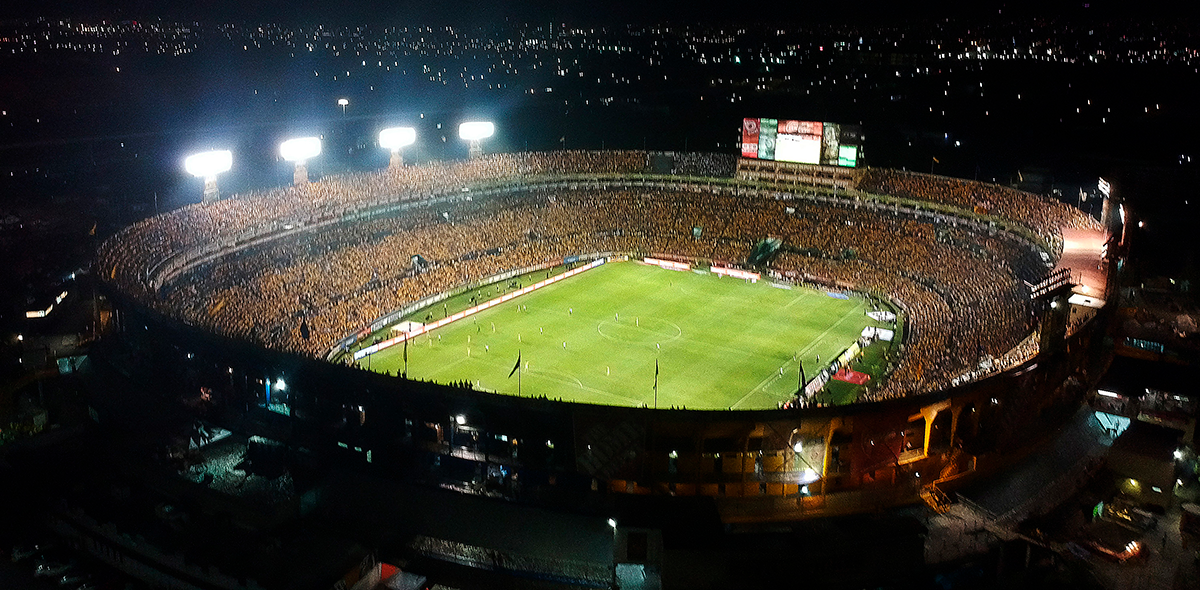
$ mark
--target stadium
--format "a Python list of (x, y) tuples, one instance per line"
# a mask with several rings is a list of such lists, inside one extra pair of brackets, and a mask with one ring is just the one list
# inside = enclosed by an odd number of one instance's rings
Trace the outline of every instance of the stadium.
[(1105, 228), (1080, 210), (1035, 195), (992, 184), (886, 169), (797, 164), (718, 154), (626, 151), (491, 154), (340, 176), (190, 205), (131, 225), (102, 245), (93, 269), (113, 309), (105, 368), (151, 385), (149, 397), (219, 425), (333, 458), (342, 465), (475, 494), (554, 506), (582, 506), (594, 499), (652, 497), (711, 502), (725, 522), (773, 521), (865, 512), (922, 500), (937, 503), (945, 491), (1002, 468), (1062, 423), (1094, 378), (1104, 282), (1079, 287), (1084, 266), (1103, 279)]

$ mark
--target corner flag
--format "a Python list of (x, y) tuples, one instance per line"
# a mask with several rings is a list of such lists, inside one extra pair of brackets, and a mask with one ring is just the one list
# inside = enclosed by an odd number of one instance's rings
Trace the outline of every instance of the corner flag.
[(518, 357), (516, 363), (510, 373), (508, 377), (510, 378), (519, 370), (521, 363), (521, 354), (519, 350)]
[(659, 363), (657, 357), (656, 360), (655, 372), (653, 392), (654, 390), (654, 406), (657, 410), (658, 387), (659, 367)]

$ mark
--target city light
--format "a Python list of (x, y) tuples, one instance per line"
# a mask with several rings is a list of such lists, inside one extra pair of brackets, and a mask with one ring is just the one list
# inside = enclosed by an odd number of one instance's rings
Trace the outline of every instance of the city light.
[(455, 416), (455, 420), (456, 424), (461, 426), (466, 424), (466, 419), (465, 415), (459, 415)]
[(287, 385), (285, 381), (281, 378), (275, 382), (274, 386), (276, 390), (282, 391), (286, 391)]
[(380, 147), (396, 152), (402, 148), (415, 143), (416, 139), (416, 130), (411, 127), (396, 127), (385, 129), (379, 132), (379, 143)]
[(608, 518), (610, 519), (607, 519), (607, 523), (611, 528), (616, 529), (618, 524), (616, 520), (612, 518)]
[(185, 170), (191, 175), (202, 178), (209, 178), (230, 170), (232, 166), (232, 153), (228, 150), (215, 150), (206, 152), (197, 153), (187, 157), (184, 162)]
[(301, 164), (307, 160), (320, 155), (322, 148), (322, 144), (320, 138), (316, 137), (303, 137), (285, 141), (280, 144), (280, 155), (285, 160)]

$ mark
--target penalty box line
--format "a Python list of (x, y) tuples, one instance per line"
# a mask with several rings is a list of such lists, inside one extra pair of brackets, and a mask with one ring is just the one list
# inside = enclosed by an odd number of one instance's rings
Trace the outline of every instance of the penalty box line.
[(426, 324), (415, 330), (401, 333), (400, 335), (355, 352), (352, 358), (356, 361), (367, 356), (452, 323), (542, 288), (605, 264), (609, 259), (600, 258), (585, 266), (580, 267), (501, 296), (432, 323)]
[[(808, 346), (801, 349), (797, 354), (797, 364), (802, 362), (802, 356), (808, 353), (830, 333), (834, 329), (840, 325), (848, 318), (865, 307), (865, 301), (857, 305), (844, 315), (836, 322), (811, 341)], [(760, 391), (765, 391), (765, 387), (772, 385), (782, 377), (777, 373), (773, 373), (762, 381), (753, 389), (732, 405), (731, 408), (737, 408), (749, 398)], [(787, 369), (794, 361), (785, 361), (781, 368)]]

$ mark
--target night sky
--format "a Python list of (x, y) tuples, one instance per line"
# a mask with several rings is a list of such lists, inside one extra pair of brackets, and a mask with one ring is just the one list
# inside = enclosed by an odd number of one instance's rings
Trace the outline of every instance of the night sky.
[(1119, 15), (1149, 17), (1176, 17), (1189, 12), (1190, 2), (1176, 1), (1140, 3), (1105, 0), (1035, 0), (963, 2), (952, 0), (913, 1), (847, 0), (816, 2), (809, 0), (785, 3), (747, 4), (709, 0), (660, 0), (652, 2), (633, 0), (611, 0), (604, 2), (584, 0), (463, 0), (454, 2), (403, 0), (356, 0), (343, 2), (326, 0), (264, 0), (249, 2), (234, 0), (50, 0), (44, 3), (19, 0), (0, 6), (0, 17), (27, 16), (69, 16), (80, 17), (212, 19), (259, 21), (319, 21), (335, 23), (442, 22), (476, 23), (507, 18), (534, 21), (547, 18), (585, 24), (658, 21), (757, 22), (776, 20), (790, 22), (825, 20), (860, 22), (899, 22), (913, 18), (954, 18), (979, 17), (993, 14), (1108, 18)]

